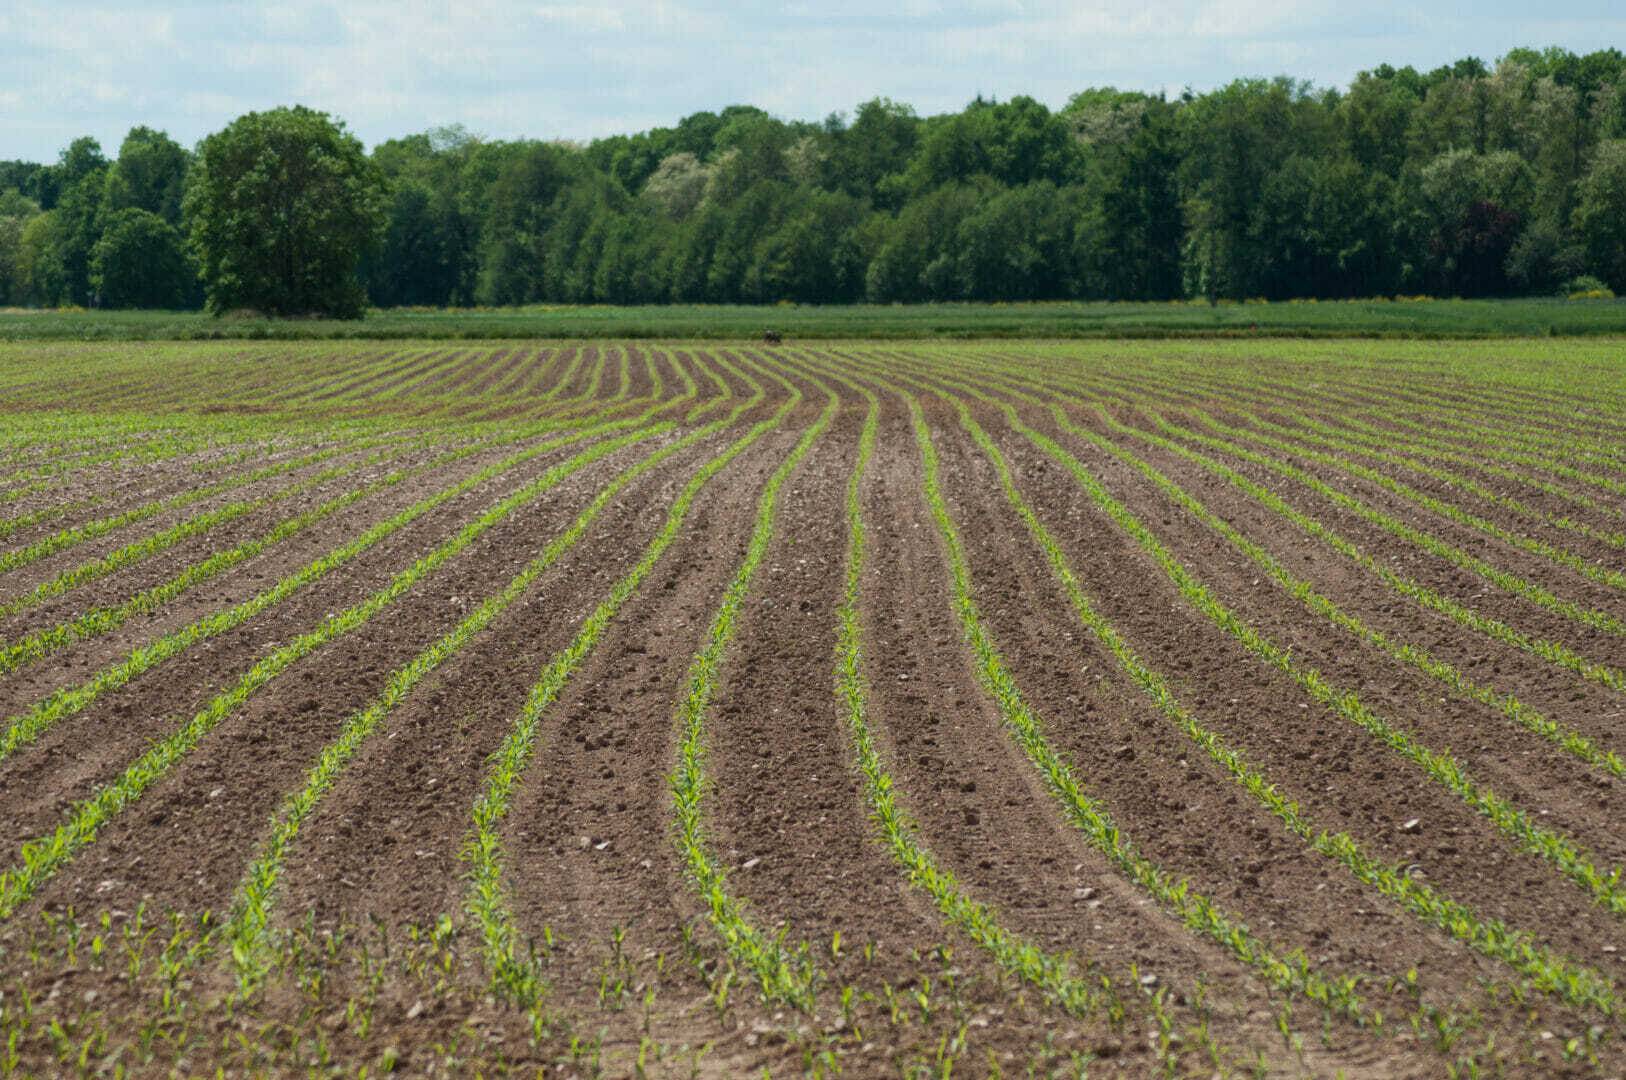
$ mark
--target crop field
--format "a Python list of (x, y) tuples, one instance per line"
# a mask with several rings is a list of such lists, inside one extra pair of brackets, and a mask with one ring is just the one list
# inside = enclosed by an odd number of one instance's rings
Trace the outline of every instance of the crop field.
[(0, 1076), (762, 1076), (1626, 1076), (1626, 387), (1619, 340), (909, 343), (406, 342), (12, 343), (0, 357)]

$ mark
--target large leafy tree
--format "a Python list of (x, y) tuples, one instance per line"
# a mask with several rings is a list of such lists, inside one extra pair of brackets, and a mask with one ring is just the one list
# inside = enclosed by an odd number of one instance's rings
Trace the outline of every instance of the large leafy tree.
[(369, 263), (370, 296), (381, 306), (447, 304), (456, 294), (461, 266), (459, 240), (455, 211), (427, 184), (415, 179), (403, 179), (395, 183), (388, 205), (387, 223), (378, 257)]
[(1575, 227), (1586, 250), (1590, 267), (1617, 291), (1626, 293), (1626, 140), (1609, 140), (1598, 146), (1592, 165), (1581, 184), (1578, 204), (1574, 214)]
[(1066, 296), (1071, 287), (1070, 238), (1066, 220), (1070, 210), (1066, 196), (1079, 189), (1058, 189), (1047, 181), (997, 192), (983, 199), (975, 211), (962, 221), (956, 235), (955, 276), (958, 295), (971, 300), (1017, 299), (1032, 300)]
[(917, 192), (946, 183), (965, 181), (986, 175), (1004, 185), (1017, 186), (1045, 179), (1060, 185), (1074, 178), (1080, 163), (1080, 151), (1064, 118), (1050, 112), (1045, 106), (1028, 96), (1018, 96), (1002, 104), (977, 98), (962, 113), (935, 119), (927, 125), (910, 167), (910, 181)]
[(86, 305), (94, 302), (89, 279), (90, 252), (100, 234), (103, 215), (103, 194), (108, 164), (96, 140), (86, 137), (75, 140), (61, 153), (58, 164), (47, 169), (51, 214), (50, 226), (36, 234), (39, 244), (34, 257), (40, 268), (34, 276), (35, 294), (40, 303)]
[(851, 125), (833, 132), (833, 150), (826, 162), (828, 175), (827, 186), (895, 208), (901, 201), (902, 175), (908, 167), (919, 138), (920, 123), (911, 107), (877, 97), (860, 105)]
[(1085, 150), (1087, 164), (1086, 195), (1072, 221), (1076, 284), (1081, 294), (1108, 299), (1170, 299), (1181, 292), (1181, 244), (1184, 227), (1177, 170), (1180, 163), (1176, 107), (1158, 97), (1098, 88), (1075, 95), (1062, 115)]
[(29, 221), (40, 215), (37, 205), (16, 190), (0, 191), (0, 304), (16, 304), (27, 300), (26, 268), (23, 262), (22, 234)]
[(515, 304), (535, 301), (544, 297), (544, 243), (554, 220), (555, 200), (579, 178), (579, 165), (570, 151), (549, 143), (488, 144), (470, 163), (481, 170), (494, 169), (491, 180), (483, 185), (481, 272), (475, 296), (478, 303)]
[(20, 230), (16, 260), (18, 279), (17, 288), (30, 303), (48, 306), (59, 304), (64, 293), (65, 275), (61, 257), (60, 222), (57, 211), (48, 211), (27, 219)]
[(210, 310), (253, 309), (280, 316), (311, 315), (352, 318), (362, 315), (366, 297), (356, 270), (362, 257), (376, 244), (384, 223), (382, 179), (357, 139), (325, 114), (301, 106), (247, 114), (203, 141), (185, 202), (193, 251), (199, 263)]
[(118, 158), (106, 176), (106, 209), (110, 212), (131, 208), (140, 209), (159, 216), (171, 225), (179, 225), (184, 186), (190, 162), (189, 153), (166, 134), (144, 126), (131, 129), (121, 145)]
[(453, 126), (382, 143), (375, 148), (371, 157), (383, 175), (389, 191), (386, 214), (387, 223), (380, 247), (363, 264), (370, 299), (378, 306), (468, 304), (473, 296), (476, 267), (477, 222), (465, 202), (464, 170), (480, 141), (459, 127)]
[(1290, 204), (1300, 197), (1293, 183), (1281, 179), (1296, 174), (1299, 187), (1308, 181), (1304, 170), (1288, 164), (1295, 155), (1307, 157), (1329, 154), (1333, 140), (1327, 103), (1313, 95), (1309, 86), (1284, 78), (1272, 80), (1239, 80), (1191, 102), (1181, 114), (1186, 148), (1180, 170), (1187, 197), (1185, 212), (1188, 229), (1184, 257), (1188, 291), (1196, 296), (1240, 298), (1268, 294), (1279, 284), (1275, 276), (1281, 254), (1299, 247), (1304, 213)]
[(90, 281), (103, 307), (180, 309), (192, 305), (196, 274), (187, 257), (182, 234), (160, 216), (144, 209), (128, 208), (114, 212), (90, 255)]

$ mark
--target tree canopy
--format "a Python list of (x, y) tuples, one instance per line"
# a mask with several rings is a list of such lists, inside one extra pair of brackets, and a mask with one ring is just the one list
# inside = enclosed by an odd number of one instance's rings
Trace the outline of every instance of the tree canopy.
[(197, 273), (185, 249), (185, 241), (177, 229), (159, 215), (134, 206), (113, 212), (104, 231), (92, 249), (89, 269), (91, 285), (104, 307), (177, 309), (191, 305), (197, 292)]
[(184, 202), (192, 248), (200, 265), (208, 307), (216, 313), (243, 307), (281, 316), (319, 314), (341, 317), (360, 316), (367, 298), (355, 271), (383, 228), (384, 185), (378, 168), (367, 156), (360, 141), (324, 114), (300, 106), (247, 114), (201, 143)]
[[(245, 115), (189, 152), (161, 132), (135, 127), (110, 161), (92, 138), (74, 139), (54, 163), (0, 162), (0, 302), (44, 305), (190, 303), (284, 314), (358, 314), (364, 306), (583, 303), (1234, 298), (1553, 294), (1593, 278), (1626, 292), (1626, 55), (1518, 48), (1491, 65), (1471, 57), (1428, 71), (1380, 65), (1337, 91), (1287, 79), (1239, 79), (1210, 92), (1168, 97), (1106, 87), (1084, 88), (1056, 111), (1031, 98), (975, 99), (959, 112), (922, 117), (907, 105), (879, 97), (817, 122), (783, 119), (746, 104), (692, 114), (667, 127), (591, 141), (487, 140), (454, 126), (389, 140), (367, 152), (341, 123), (302, 107)], [(202, 289), (177, 287), (176, 276), (200, 275)]]

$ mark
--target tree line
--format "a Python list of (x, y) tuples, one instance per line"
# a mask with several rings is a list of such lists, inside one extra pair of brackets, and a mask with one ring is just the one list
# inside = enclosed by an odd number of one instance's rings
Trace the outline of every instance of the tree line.
[(278, 314), (401, 306), (981, 300), (1353, 297), (1410, 294), (1475, 297), (1612, 288), (1626, 293), (1626, 54), (1515, 50), (1491, 66), (1471, 58), (1427, 72), (1386, 66), (1362, 73), (1343, 91), (1286, 79), (1247, 79), (1175, 98), (1105, 88), (1082, 91), (1056, 111), (1028, 97), (974, 101), (959, 112), (925, 117), (882, 97), (816, 123), (776, 118), (750, 105), (692, 114), (671, 127), (588, 142), (485, 140), (453, 126), (384, 142), (367, 151), (339, 122), (299, 107), (246, 116), (189, 150), (150, 127), (133, 128), (111, 160), (92, 138), (74, 140), (53, 164), (0, 162), (0, 304), (59, 306), (256, 308)]

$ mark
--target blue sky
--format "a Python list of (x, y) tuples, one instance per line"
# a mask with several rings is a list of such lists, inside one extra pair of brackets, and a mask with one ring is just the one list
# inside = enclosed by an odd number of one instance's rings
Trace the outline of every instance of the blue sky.
[(1469, 53), (1490, 60), (1514, 46), (1626, 47), (1626, 1), (1572, 0), (1542, 18), (1536, 5), (1500, 0), (1439, 4), (1240, 0), (1125, 0), (1074, 4), (1020, 0), (847, 0), (766, 5), (740, 0), (468, 1), (454, 4), (410, 0), (96, 3), (7, 0), (0, 7), (0, 158), (51, 159), (74, 136), (93, 134), (111, 155), (129, 126), (146, 122), (189, 144), (248, 110), (298, 102), (337, 114), (368, 143), (453, 122), (490, 137), (586, 138), (668, 124), (695, 110), (751, 102), (782, 116), (815, 119), (880, 94), (913, 104), (922, 114), (954, 109), (979, 92), (1002, 98), (1024, 92), (1059, 108), (1076, 89), (1105, 84), (1152, 90), (1206, 89), (1240, 75), (1287, 75), (1342, 86), (1358, 71), (1385, 62), (1428, 68)]

